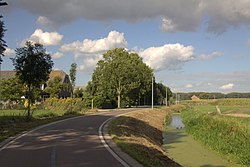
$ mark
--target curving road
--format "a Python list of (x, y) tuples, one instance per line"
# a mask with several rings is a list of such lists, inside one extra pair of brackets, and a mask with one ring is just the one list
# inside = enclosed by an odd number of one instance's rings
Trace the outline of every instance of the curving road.
[(0, 166), (3, 167), (76, 167), (81, 166), (102, 167), (121, 167), (123, 166), (118, 160), (114, 158), (101, 142), (98, 132), (99, 127), (107, 120), (118, 115), (134, 111), (135, 110), (128, 110), (109, 112), (92, 115), (88, 115), (69, 119), (50, 124), (34, 130), (17, 138), (0, 149)]

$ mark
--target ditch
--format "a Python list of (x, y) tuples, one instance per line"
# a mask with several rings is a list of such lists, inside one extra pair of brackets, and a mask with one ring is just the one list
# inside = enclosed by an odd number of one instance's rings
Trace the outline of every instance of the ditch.
[(187, 134), (185, 131), (185, 126), (182, 121), (180, 114), (174, 113), (176, 114), (172, 114), (171, 122), (170, 123), (166, 128), (166, 129), (163, 135), (164, 138), (163, 145), (168, 157), (173, 159), (176, 162), (185, 167), (237, 167), (237, 165), (227, 161), (227, 160), (223, 159), (219, 154), (213, 151), (206, 148), (200, 143), (194, 140), (191, 135)]

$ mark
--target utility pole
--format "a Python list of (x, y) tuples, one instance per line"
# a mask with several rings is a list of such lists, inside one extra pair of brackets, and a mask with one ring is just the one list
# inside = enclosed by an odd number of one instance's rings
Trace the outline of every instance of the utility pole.
[(178, 104), (178, 100), (177, 93), (176, 91), (176, 106)]
[(154, 108), (153, 103), (154, 99), (153, 95), (154, 97), (154, 91), (153, 90), (154, 86), (153, 82), (154, 78), (153, 80), (153, 74), (152, 76), (152, 108), (151, 106), (152, 110)]
[(168, 93), (167, 88), (166, 86), (166, 106), (168, 106), (168, 95), (167, 97)]

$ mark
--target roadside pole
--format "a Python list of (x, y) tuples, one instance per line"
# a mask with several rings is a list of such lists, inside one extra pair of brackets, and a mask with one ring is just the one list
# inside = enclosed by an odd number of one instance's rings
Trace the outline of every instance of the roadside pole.
[(153, 92), (154, 84), (153, 83), (154, 79), (152, 74), (152, 109), (154, 109), (153, 103), (154, 99), (153, 95), (154, 97), (154, 90)]
[(167, 88), (166, 86), (166, 106), (168, 106), (168, 95), (167, 97), (168, 93)]

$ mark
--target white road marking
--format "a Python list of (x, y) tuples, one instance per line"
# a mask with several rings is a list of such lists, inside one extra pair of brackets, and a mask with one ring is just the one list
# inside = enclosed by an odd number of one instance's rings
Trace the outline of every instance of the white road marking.
[(62, 120), (61, 120), (54, 122), (48, 124), (42, 125), (34, 129), (20, 135), (16, 137), (14, 137), (14, 139), (9, 142), (5, 144), (0, 148), (0, 152), (5, 149), (12, 144), (17, 140), (37, 130), (41, 129), (45, 127), (47, 127), (51, 125), (52, 125), (66, 121), (75, 119), (83, 117), (85, 117), (85, 115), (83, 116), (74, 117)]
[(130, 167), (130, 165), (128, 164), (115, 153), (109, 146), (106, 142), (104, 138), (103, 133), (102, 131), (105, 124), (111, 120), (115, 118), (116, 117), (112, 117), (108, 119), (104, 122), (102, 124), (99, 128), (98, 133), (99, 131), (99, 137), (105, 148), (110, 152), (113, 157), (117, 160), (125, 167)]

